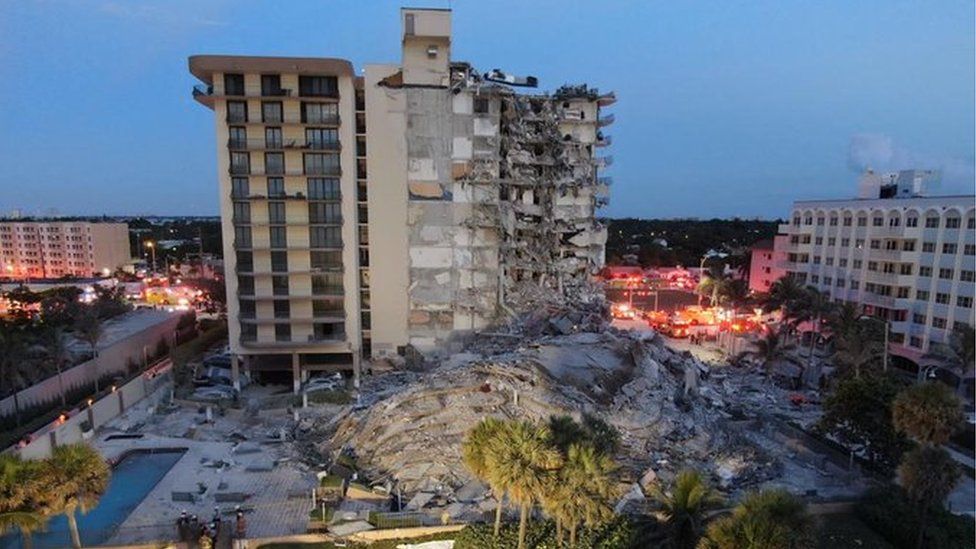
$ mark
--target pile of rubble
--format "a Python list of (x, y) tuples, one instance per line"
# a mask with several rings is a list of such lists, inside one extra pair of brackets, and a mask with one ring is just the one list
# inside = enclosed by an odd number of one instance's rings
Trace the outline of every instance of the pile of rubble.
[(513, 331), (480, 337), (463, 352), (451, 356), (426, 373), (407, 372), (366, 378), (357, 404), (324, 421), (306, 420), (301, 427), (306, 440), (315, 441), (317, 452), (334, 457), (343, 451), (354, 456), (359, 469), (374, 484), (401, 491), (408, 499), (418, 493), (447, 495), (447, 499), (472, 480), (461, 461), (460, 447), (465, 434), (485, 416), (544, 420), (551, 416), (591, 414), (606, 420), (621, 433), (621, 449), (617, 457), (625, 481), (644, 485), (656, 479), (668, 480), (686, 466), (709, 472), (729, 492), (753, 487), (776, 477), (782, 470), (778, 458), (741, 434), (741, 422), (781, 396), (773, 386), (749, 393), (742, 386), (764, 384), (758, 375), (741, 373), (756, 379), (735, 382), (732, 375), (715, 373), (688, 353), (674, 352), (656, 334), (628, 332), (603, 327), (598, 331), (580, 331), (580, 320), (571, 319), (573, 326), (564, 330), (561, 319), (573, 314), (578, 318), (603, 317), (584, 308), (559, 316), (540, 309), (538, 323), (526, 316)]

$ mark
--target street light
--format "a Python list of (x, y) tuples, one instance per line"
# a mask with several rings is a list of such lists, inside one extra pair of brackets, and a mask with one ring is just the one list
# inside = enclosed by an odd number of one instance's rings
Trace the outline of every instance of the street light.
[(152, 264), (151, 262), (152, 267), (151, 272), (155, 274), (156, 268), (156, 262), (155, 247), (154, 242), (150, 241), (146, 241), (145, 246), (149, 248), (151, 252)]
[[(703, 255), (700, 263), (699, 274), (699, 286), (702, 280), (705, 261), (710, 258), (715, 257), (723, 258), (728, 255), (725, 253), (717, 252), (710, 249)], [(702, 296), (699, 291), (698, 300), (698, 306), (701, 307), (702, 303)]]

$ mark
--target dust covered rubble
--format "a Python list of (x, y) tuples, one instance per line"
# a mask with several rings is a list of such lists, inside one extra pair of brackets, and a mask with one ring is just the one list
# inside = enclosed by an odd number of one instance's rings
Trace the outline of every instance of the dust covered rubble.
[(402, 493), (435, 492), (449, 495), (472, 480), (461, 461), (460, 446), (465, 434), (485, 416), (544, 420), (553, 415), (567, 414), (578, 418), (585, 412), (606, 420), (621, 433), (621, 447), (617, 457), (624, 482), (644, 484), (658, 478), (667, 481), (681, 469), (691, 467), (711, 473), (726, 490), (737, 491), (775, 478), (782, 470), (776, 458), (739, 434), (736, 421), (743, 412), (732, 410), (737, 384), (711, 382), (708, 368), (689, 354), (672, 351), (656, 335), (607, 329), (600, 332), (584, 332), (523, 338), (508, 351), (468, 352), (453, 355), (426, 373), (404, 372), (365, 379), (358, 405), (349, 407), (326, 421), (304, 421), (305, 439), (315, 441), (317, 452), (335, 457), (341, 452), (351, 453), (364, 474), (373, 484), (396, 485)]

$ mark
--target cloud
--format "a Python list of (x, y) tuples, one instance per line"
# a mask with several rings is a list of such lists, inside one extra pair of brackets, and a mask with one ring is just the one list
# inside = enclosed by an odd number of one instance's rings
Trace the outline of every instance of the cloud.
[(852, 135), (848, 152), (848, 165), (853, 171), (862, 172), (868, 168), (881, 172), (888, 172), (914, 168), (940, 170), (942, 175), (942, 192), (948, 194), (966, 193), (971, 194), (976, 184), (976, 163), (973, 158), (969, 158), (925, 153), (909, 149), (898, 144), (889, 135), (868, 133)]
[(187, 9), (179, 9), (171, 6), (165, 8), (157, 5), (145, 4), (138, 4), (126, 2), (107, 1), (101, 3), (98, 8), (101, 12), (120, 18), (143, 21), (168, 26), (176, 26), (207, 27), (226, 26), (226, 22), (209, 18), (193, 13), (194, 7), (192, 2)]

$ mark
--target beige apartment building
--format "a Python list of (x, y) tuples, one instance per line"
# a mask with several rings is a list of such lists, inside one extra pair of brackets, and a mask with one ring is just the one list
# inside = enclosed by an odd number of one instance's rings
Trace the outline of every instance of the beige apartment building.
[(80, 221), (10, 221), (0, 220), (0, 279), (50, 279), (68, 276), (87, 278), (106, 276), (131, 261), (128, 227), (125, 223), (103, 223)]
[(296, 390), (310, 372), (350, 369), (358, 380), (360, 360), (406, 353), (408, 346), (429, 354), (450, 346), (466, 333), (486, 327), (524, 308), (528, 289), (567, 293), (578, 291), (603, 264), (606, 230), (596, 219), (596, 210), (607, 202), (610, 180), (602, 172), (613, 160), (597, 153), (611, 141), (602, 131), (614, 119), (599, 112), (615, 98), (585, 86), (563, 87), (553, 93), (519, 92), (536, 86), (535, 78), (510, 76), (497, 70), (480, 74), (470, 64), (451, 60), (451, 11), (434, 9), (402, 9), (402, 61), (398, 64), (369, 64), (358, 78), (349, 62), (337, 59), (195, 56), (189, 60), (191, 73), (204, 83), (193, 95), (216, 114), (217, 154), (229, 302), (231, 350), (252, 371), (290, 370)]

